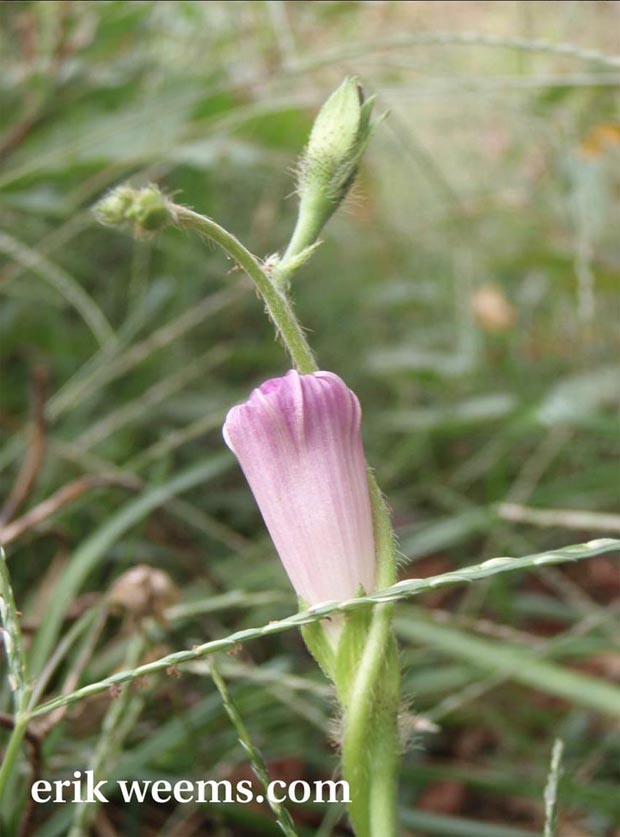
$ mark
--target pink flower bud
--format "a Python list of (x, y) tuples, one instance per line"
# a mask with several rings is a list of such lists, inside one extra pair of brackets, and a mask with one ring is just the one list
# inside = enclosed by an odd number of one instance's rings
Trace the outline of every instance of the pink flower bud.
[(226, 443), (237, 456), (289, 578), (299, 597), (309, 606), (330, 600), (346, 599), (375, 589), (375, 552), (371, 509), (360, 427), (361, 411), (358, 399), (337, 375), (324, 371), (303, 375), (291, 370), (285, 377), (269, 380), (253, 391), (247, 402), (231, 409), (226, 418), (223, 432)]

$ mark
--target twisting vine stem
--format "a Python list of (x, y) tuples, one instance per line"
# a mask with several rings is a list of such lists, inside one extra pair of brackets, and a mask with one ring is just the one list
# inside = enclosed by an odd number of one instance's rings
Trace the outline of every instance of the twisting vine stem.
[(219, 245), (247, 274), (254, 283), (258, 292), (263, 300), (269, 315), (297, 370), (303, 374), (317, 371), (318, 367), (312, 352), (286, 293), (283, 289), (277, 288), (257, 258), (233, 235), (211, 219), (183, 206), (170, 203), (168, 207), (175, 224), (181, 228), (194, 230)]

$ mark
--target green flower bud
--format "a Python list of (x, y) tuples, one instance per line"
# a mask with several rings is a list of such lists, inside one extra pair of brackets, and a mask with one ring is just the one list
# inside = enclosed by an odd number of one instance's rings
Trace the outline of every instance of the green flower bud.
[(354, 78), (347, 78), (331, 95), (323, 105), (314, 123), (307, 146), (298, 165), (297, 189), (300, 201), (297, 222), (293, 235), (285, 253), (273, 270), (273, 278), (277, 285), (286, 286), (291, 275), (307, 258), (313, 251), (321, 230), (346, 196), (354, 180), (360, 159), (367, 145), (372, 129), (370, 120), (374, 99), (364, 100), (362, 88)]
[(95, 206), (93, 210), (97, 218), (101, 223), (114, 226), (124, 224), (127, 220), (127, 213), (132, 205), (134, 190), (126, 186), (121, 186), (112, 190), (99, 201)]
[(359, 161), (368, 141), (370, 133), (370, 115), (373, 104), (373, 98), (365, 102), (361, 86), (353, 78), (347, 78), (325, 103), (318, 114), (311, 132), (308, 144), (301, 161), (298, 186), (302, 203), (305, 193), (317, 189), (323, 193), (327, 201), (335, 205), (332, 210), (342, 201), (351, 185)]
[(147, 186), (137, 191), (133, 202), (127, 213), (127, 217), (135, 222), (143, 231), (152, 232), (162, 229), (172, 218), (167, 199), (156, 186)]
[(174, 220), (174, 216), (169, 203), (167, 199), (157, 186), (151, 185), (137, 189), (124, 185), (114, 189), (101, 199), (94, 209), (95, 214), (102, 223), (112, 225), (122, 225), (133, 221), (135, 233), (148, 233), (158, 231)]

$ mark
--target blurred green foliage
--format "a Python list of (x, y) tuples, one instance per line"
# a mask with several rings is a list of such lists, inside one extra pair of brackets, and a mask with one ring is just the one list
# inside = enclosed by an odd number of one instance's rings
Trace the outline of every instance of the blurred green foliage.
[[(620, 495), (620, 146), (619, 3), (4, 2), (0, 4), (0, 324), (2, 345), (0, 482), (8, 497), (32, 439), (33, 382), (47, 376), (45, 455), (22, 513), (85, 474), (103, 474), (165, 488), (201, 462), (210, 477), (113, 537), (80, 576), (85, 544), (131, 501), (125, 484), (90, 491), (8, 547), (15, 592), (29, 636), (47, 652), (59, 617), (64, 631), (128, 569), (140, 561), (168, 571), (186, 602), (205, 602), (229, 590), (244, 591), (236, 605), (187, 617), (159, 628), (161, 647), (176, 649), (290, 612), (295, 602), (233, 459), (220, 468), (222, 416), (257, 383), (286, 370), (286, 359), (247, 281), (206, 242), (175, 231), (140, 240), (97, 225), (90, 207), (113, 184), (157, 182), (176, 199), (215, 218), (262, 258), (285, 248), (295, 217), (292, 171), (320, 103), (345, 75), (357, 74), (388, 116), (373, 138), (353, 194), (323, 233), (324, 244), (294, 280), (295, 305), (323, 367), (339, 372), (361, 397), (368, 458), (391, 502), (404, 558), (402, 574), (426, 575), (502, 554), (527, 554), (601, 533), (507, 522), (495, 510), (504, 501), (542, 508), (617, 512)], [(426, 632), (432, 632), (431, 607), (462, 636), (462, 654), (417, 641), (401, 605), (407, 689), (421, 718), (404, 764), (403, 822), (417, 834), (512, 836), (541, 831), (542, 795), (553, 738), (566, 740), (559, 835), (613, 835), (620, 826), (618, 729), (583, 706), (545, 697), (544, 679), (532, 690), (475, 665), (466, 634), (476, 631), (500, 655), (521, 642), (553, 661), (611, 680), (618, 679), (618, 566), (611, 557), (529, 578), (514, 573), (460, 592), (442, 592), (427, 600)], [(273, 776), (329, 776), (337, 759), (324, 736), (331, 703), (298, 637), (289, 634), (257, 643), (220, 667)], [(196, 778), (242, 774), (244, 757), (204, 666), (181, 679), (162, 678), (149, 684), (145, 708), (111, 769), (117, 776)], [(269, 812), (237, 806), (148, 810), (119, 804), (104, 814), (122, 835), (188, 833), (237, 834), (278, 833)], [(75, 710), (44, 742), (44, 776), (61, 777), (85, 767), (99, 732), (102, 701)], [(122, 662), (128, 626), (119, 620), (107, 624), (80, 682), (104, 676)], [(72, 812), (39, 806), (32, 835), (63, 834)], [(294, 809), (302, 833), (346, 833), (322, 811)], [(79, 642), (51, 678), (50, 693), (60, 690), (79, 653)], [(68, 578), (78, 579), (68, 602), (49, 608)], [(9, 830), (24, 813), (20, 800), (4, 819)], [(471, 29), (499, 42), (461, 37)], [(254, 594), (267, 590), (275, 597), (256, 604)]]

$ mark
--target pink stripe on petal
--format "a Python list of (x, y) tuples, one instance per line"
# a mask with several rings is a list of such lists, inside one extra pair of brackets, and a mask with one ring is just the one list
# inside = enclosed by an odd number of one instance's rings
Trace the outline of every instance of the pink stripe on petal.
[(285, 377), (269, 380), (253, 391), (248, 401), (229, 410), (223, 429), (225, 442), (237, 456), (283, 564), (297, 593), (309, 605), (357, 596), (361, 586), (367, 593), (375, 589), (375, 554), (371, 510), (360, 427), (361, 411), (358, 399), (339, 377), (329, 371), (302, 375), (291, 370)]

